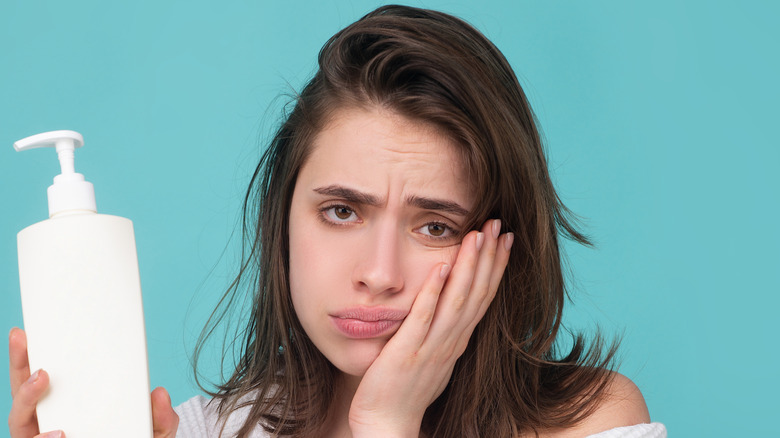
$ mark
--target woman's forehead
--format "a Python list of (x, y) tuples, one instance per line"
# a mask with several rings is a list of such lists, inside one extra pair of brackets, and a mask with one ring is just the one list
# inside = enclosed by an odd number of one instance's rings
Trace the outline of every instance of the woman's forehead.
[(402, 185), (407, 191), (427, 191), (458, 198), (461, 203), (472, 204), (471, 186), (467, 178), (468, 174), (459, 146), (433, 125), (411, 120), (390, 111), (379, 109), (343, 109), (332, 116), (328, 124), (316, 135), (308, 158), (301, 172), (301, 176), (315, 179), (317, 183), (332, 183), (346, 181), (364, 187), (382, 191), (392, 185)]

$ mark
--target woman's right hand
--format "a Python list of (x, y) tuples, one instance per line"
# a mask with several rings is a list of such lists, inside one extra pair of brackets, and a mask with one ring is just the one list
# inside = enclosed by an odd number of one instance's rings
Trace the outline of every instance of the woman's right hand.
[[(8, 420), (10, 434), (11, 438), (64, 438), (65, 434), (61, 431), (53, 431), (40, 434), (35, 410), (37, 403), (49, 385), (49, 375), (43, 370), (38, 370), (31, 374), (28, 360), (26, 334), (20, 328), (13, 328), (9, 335), (10, 381), (13, 401)], [(154, 438), (171, 438), (175, 437), (179, 419), (172, 407), (170, 398), (166, 390), (160, 387), (151, 392), (151, 397)]]
[(418, 436), (425, 411), (444, 390), (448, 384), (456, 362), (465, 351), (475, 328), (482, 319), (496, 294), (508, 262), (514, 235), (509, 233), (500, 236), (501, 224), (499, 220), (488, 220), (479, 233), (472, 231), (464, 237), (450, 272), (442, 263), (434, 266), (413, 303), (410, 312), (395, 334), (391, 337), (364, 375), (353, 398), (349, 413), (352, 436)]

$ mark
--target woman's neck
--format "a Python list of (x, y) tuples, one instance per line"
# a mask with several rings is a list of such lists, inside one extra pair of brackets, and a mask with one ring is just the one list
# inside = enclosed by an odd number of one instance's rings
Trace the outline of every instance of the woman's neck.
[(342, 373), (337, 378), (334, 398), (326, 421), (323, 427), (323, 432), (320, 436), (327, 438), (351, 438), (351, 433), (349, 425), (349, 412), (352, 400), (362, 378), (361, 376), (355, 376), (347, 375)]

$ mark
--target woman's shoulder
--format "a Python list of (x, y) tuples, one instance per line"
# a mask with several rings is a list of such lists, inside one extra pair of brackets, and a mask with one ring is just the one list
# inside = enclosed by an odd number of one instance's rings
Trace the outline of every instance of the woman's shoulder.
[(659, 423), (651, 423), (647, 405), (641, 392), (634, 382), (620, 373), (612, 372), (610, 377), (611, 381), (605, 390), (601, 401), (592, 414), (574, 427), (548, 431), (539, 434), (543, 437), (558, 438), (580, 438), (585, 436), (603, 438), (631, 437), (636, 438), (658, 438), (666, 436), (666, 431), (663, 425)]
[(217, 412), (213, 405), (212, 400), (206, 398), (201, 395), (198, 395), (175, 407), (174, 410), (180, 419), (176, 436), (188, 438), (204, 437), (210, 437), (213, 433), (214, 426), (218, 417)]
[(632, 380), (617, 372), (612, 372), (611, 381), (605, 391), (603, 400), (594, 412), (581, 423), (584, 432), (591, 434), (619, 427), (630, 426), (650, 422), (649, 412), (644, 398), (640, 390)]
[[(221, 436), (233, 436), (245, 422), (248, 411), (246, 407), (235, 410), (227, 418), (220, 418), (219, 411), (219, 400), (211, 399), (198, 395), (175, 407), (175, 411), (179, 417), (179, 425), (176, 438), (215, 438)], [(251, 438), (266, 438), (271, 436), (263, 428), (258, 426), (250, 435)]]

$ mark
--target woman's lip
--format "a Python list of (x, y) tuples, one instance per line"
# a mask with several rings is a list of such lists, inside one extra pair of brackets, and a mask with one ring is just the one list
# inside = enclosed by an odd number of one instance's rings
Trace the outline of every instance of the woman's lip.
[(356, 308), (344, 309), (330, 314), (331, 319), (335, 327), (346, 336), (355, 339), (364, 339), (382, 336), (395, 331), (400, 325), (408, 314), (408, 311), (388, 308), (362, 308)]
[(408, 311), (382, 307), (358, 307), (352, 308), (344, 309), (331, 313), (331, 316), (342, 319), (352, 319), (366, 322), (387, 321), (400, 321), (406, 318)]
[(403, 320), (386, 320), (366, 321), (358, 319), (346, 318), (331, 316), (331, 320), (336, 328), (347, 337), (355, 339), (363, 339), (379, 337), (392, 332), (398, 328), (401, 324)]

